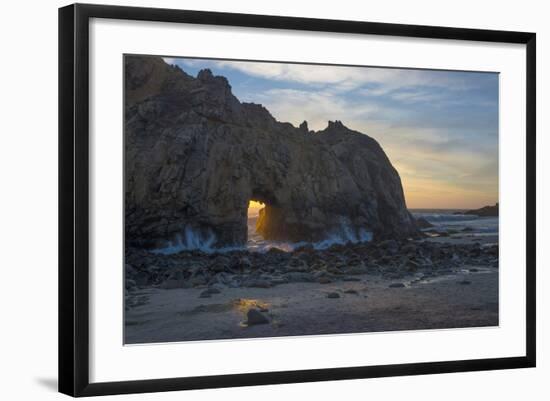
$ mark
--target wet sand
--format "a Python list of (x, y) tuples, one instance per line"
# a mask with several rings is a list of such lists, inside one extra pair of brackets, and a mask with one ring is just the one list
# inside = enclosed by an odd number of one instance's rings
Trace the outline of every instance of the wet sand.
[[(494, 326), (498, 326), (498, 267), (462, 266), (458, 269), (446, 270), (430, 276), (423, 273), (410, 274), (398, 280), (385, 279), (381, 274), (367, 274), (354, 276), (352, 281), (342, 281), (325, 284), (317, 283), (288, 283), (269, 288), (226, 288), (208, 298), (199, 298), (205, 288), (187, 288), (165, 289), (158, 288), (140, 289), (133, 294), (140, 303), (126, 312), (125, 344), (182, 341), (348, 333)], [(268, 318), (269, 323), (248, 326), (246, 314), (250, 308), (258, 309)], [(337, 294), (332, 298), (327, 297), (329, 293)]]

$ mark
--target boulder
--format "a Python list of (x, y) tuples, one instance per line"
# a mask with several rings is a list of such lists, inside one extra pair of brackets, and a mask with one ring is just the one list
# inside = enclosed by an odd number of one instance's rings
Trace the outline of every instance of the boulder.
[(268, 324), (270, 321), (268, 317), (263, 314), (263, 313), (256, 309), (252, 308), (247, 313), (247, 325), (251, 326), (252, 325), (264, 324)]

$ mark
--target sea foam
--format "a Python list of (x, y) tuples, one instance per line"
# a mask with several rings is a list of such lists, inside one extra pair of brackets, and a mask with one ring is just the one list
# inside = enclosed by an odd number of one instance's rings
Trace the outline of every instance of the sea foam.
[(249, 222), (248, 239), (247, 244), (243, 246), (215, 247), (217, 239), (214, 233), (210, 230), (198, 231), (190, 227), (186, 227), (183, 233), (175, 236), (174, 240), (168, 242), (166, 246), (152, 251), (153, 253), (164, 254), (173, 254), (185, 251), (197, 250), (207, 253), (223, 253), (240, 250), (247, 250), (253, 252), (266, 252), (273, 247), (287, 252), (291, 252), (296, 249), (310, 245), (315, 249), (320, 250), (329, 248), (334, 245), (342, 245), (348, 243), (355, 243), (368, 242), (372, 240), (373, 236), (372, 232), (362, 228), (357, 230), (353, 229), (350, 223), (343, 220), (339, 227), (333, 230), (322, 240), (315, 242), (298, 241), (300, 242), (278, 241), (266, 240), (255, 232), (255, 226), (254, 221)]

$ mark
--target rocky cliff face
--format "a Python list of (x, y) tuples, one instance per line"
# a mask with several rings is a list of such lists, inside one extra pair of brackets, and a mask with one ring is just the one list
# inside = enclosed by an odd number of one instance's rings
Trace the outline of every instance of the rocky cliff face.
[(275, 120), (262, 105), (242, 103), (232, 94), (230, 85), (224, 77), (213, 76), (209, 70), (202, 70), (195, 78), (155, 57), (127, 56), (125, 60), (125, 153), (126, 183), (125, 213), (126, 239), (129, 244), (156, 247), (181, 235), (185, 241), (207, 241), (214, 246), (241, 245), (247, 240), (247, 208), (250, 199), (267, 204), (258, 221), (258, 230), (265, 238), (297, 241), (306, 240), (315, 241), (342, 230), (358, 237), (370, 231), (377, 238), (414, 236), (418, 233), (413, 220), (406, 208), (400, 178), (378, 143), (366, 135), (348, 129), (339, 121), (329, 123), (327, 129), (317, 132), (309, 131), (305, 123), (298, 128)]

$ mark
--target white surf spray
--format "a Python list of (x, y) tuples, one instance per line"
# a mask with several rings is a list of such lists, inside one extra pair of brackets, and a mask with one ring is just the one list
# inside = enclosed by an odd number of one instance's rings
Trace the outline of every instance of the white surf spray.
[(173, 240), (168, 242), (167, 246), (153, 250), (152, 253), (171, 254), (192, 250), (199, 250), (205, 252), (210, 253), (215, 251), (214, 245), (216, 241), (216, 235), (210, 230), (206, 230), (202, 232), (199, 232), (190, 227), (186, 227), (182, 234), (177, 234)]
[(265, 240), (260, 234), (256, 233), (255, 226), (256, 218), (249, 218), (248, 225), (248, 240), (246, 249), (253, 252), (265, 252), (272, 248), (276, 248), (287, 252), (291, 252), (298, 248), (310, 245), (315, 249), (320, 250), (327, 249), (334, 245), (342, 245), (348, 243), (355, 243), (353, 244), (372, 241), (373, 233), (363, 228), (354, 231), (350, 222), (346, 219), (342, 219), (338, 228), (334, 229), (322, 240), (316, 242), (298, 241), (300, 242), (279, 241)]
[(433, 227), (422, 230), (425, 231), (435, 230), (440, 231), (447, 231), (451, 230), (460, 231), (467, 229), (469, 235), (476, 236), (481, 236), (498, 234), (499, 230), (499, 217), (481, 217), (474, 215), (469, 215), (463, 214), (459, 211), (451, 210), (412, 210), (414, 218), (423, 218), (433, 225)]
[(323, 240), (315, 242), (302, 241), (298, 242), (265, 240), (260, 234), (256, 233), (255, 226), (256, 218), (249, 218), (248, 225), (248, 239), (247, 244), (243, 246), (221, 247), (215, 247), (217, 239), (214, 233), (210, 230), (204, 230), (200, 232), (189, 227), (186, 227), (182, 234), (178, 235), (164, 247), (151, 251), (155, 253), (168, 255), (191, 250), (201, 251), (207, 253), (223, 253), (240, 250), (246, 250), (252, 252), (266, 252), (270, 249), (275, 248), (282, 250), (286, 252), (291, 252), (298, 248), (310, 245), (315, 249), (320, 250), (327, 249), (334, 245), (343, 245), (349, 243), (358, 243), (371, 241), (373, 237), (373, 233), (363, 228), (356, 230), (353, 229), (351, 224), (346, 220), (342, 220), (340, 226), (329, 233)]

